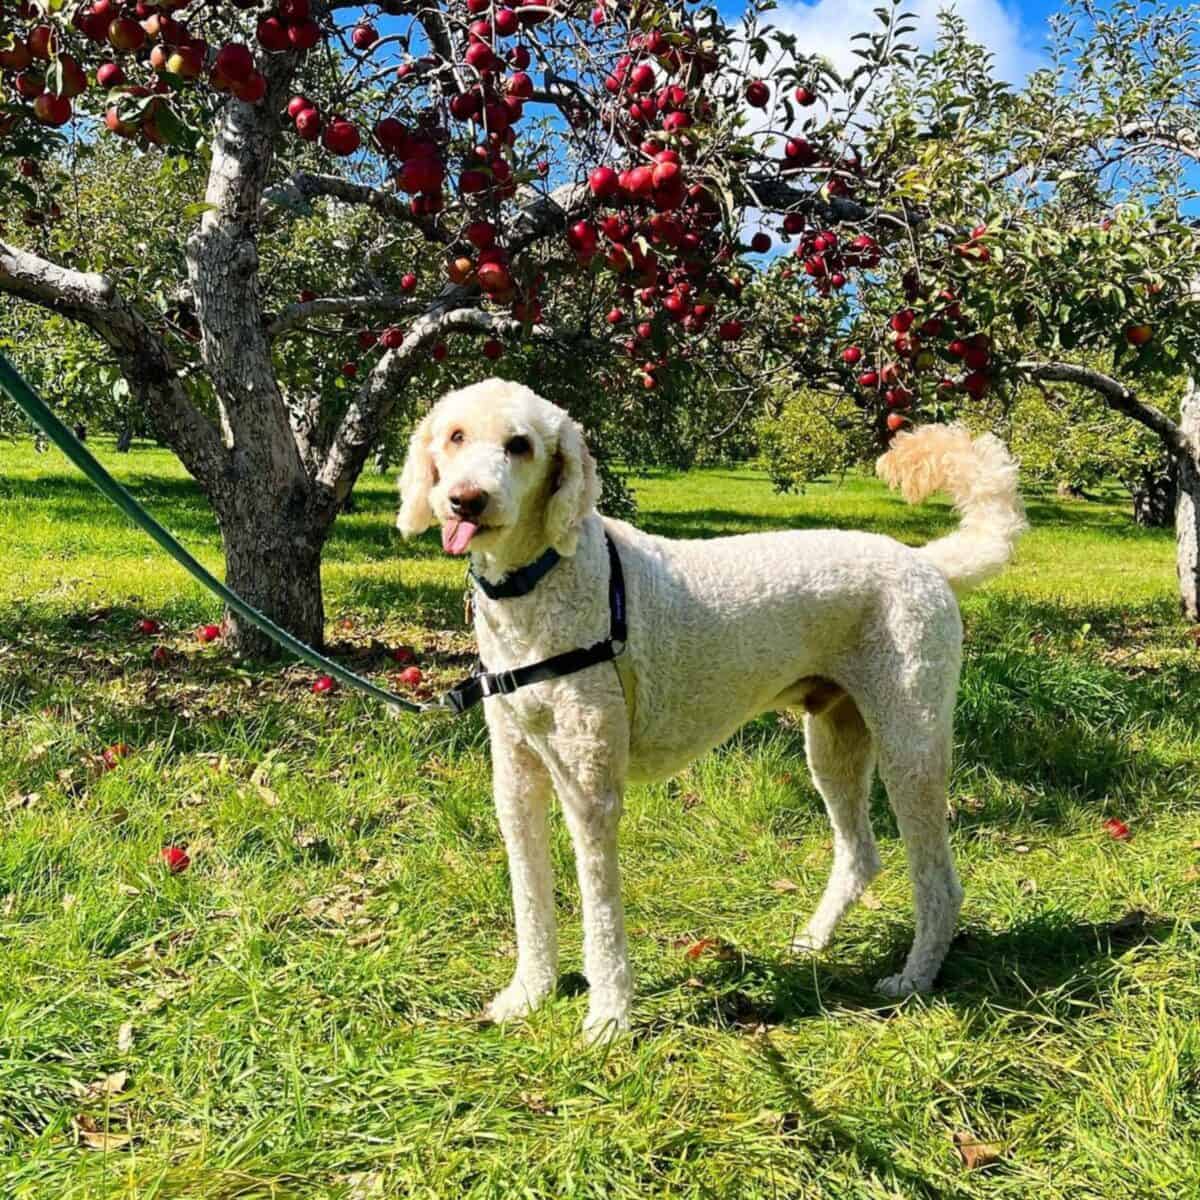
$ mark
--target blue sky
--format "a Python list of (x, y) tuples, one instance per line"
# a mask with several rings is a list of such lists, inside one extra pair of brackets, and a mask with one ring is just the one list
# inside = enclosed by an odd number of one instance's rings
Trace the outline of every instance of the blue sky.
[[(955, 7), (966, 22), (972, 36), (994, 54), (998, 76), (1018, 85), (1040, 62), (1047, 37), (1047, 19), (1059, 6), (1049, 0), (922, 0), (905, 0), (903, 9), (916, 15), (918, 23), (917, 42), (929, 46), (936, 34), (937, 12), (946, 7)], [(796, 33), (802, 48), (827, 55), (838, 67), (850, 63), (850, 35), (878, 26), (873, 11), (882, 0), (779, 0), (778, 7), (766, 16), (765, 21)], [(745, 9), (737, 0), (718, 0), (721, 12), (734, 19)]]

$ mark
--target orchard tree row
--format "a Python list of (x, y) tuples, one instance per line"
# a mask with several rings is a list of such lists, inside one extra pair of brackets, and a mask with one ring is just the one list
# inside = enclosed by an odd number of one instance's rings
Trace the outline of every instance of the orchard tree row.
[[(1193, 391), (1176, 419), (1141, 398), (1138, 380), (1187, 373), (1200, 355), (1196, 306), (1197, 238), (1187, 219), (1187, 162), (1197, 159), (1195, 14), (1178, 8), (1081, 6), (1062, 15), (1048, 67), (1018, 91), (1001, 84), (953, 17), (930, 53), (908, 45), (913, 25), (897, 5), (853, 41), (855, 68), (841, 73), (771, 25), (766, 4), (733, 23), (705, 5), (600, 0), (594, 5), (456, 0), (351, 7), (317, 1), (4, 3), (0, 11), (0, 186), (22, 198), (0, 216), (0, 289), (91, 332), (90, 353), (199, 481), (222, 527), (230, 584), (300, 636), (319, 644), (323, 629), (319, 566), (323, 541), (373, 448), (437, 388), (485, 371), (536, 375), (544, 390), (560, 382), (589, 426), (643, 430), (646, 442), (683, 427), (733, 433), (758, 419), (767, 382), (841, 396), (870, 437), (998, 401), (1020, 380), (1075, 384), (1160, 438), (1181, 473), (1181, 563), (1197, 541), (1200, 430)], [(145, 202), (118, 223), (97, 204), (98, 169)], [(236, 648), (260, 655), (270, 648), (229, 617)], [(1195, 612), (1200, 575), (1194, 555), (1184, 601)]]

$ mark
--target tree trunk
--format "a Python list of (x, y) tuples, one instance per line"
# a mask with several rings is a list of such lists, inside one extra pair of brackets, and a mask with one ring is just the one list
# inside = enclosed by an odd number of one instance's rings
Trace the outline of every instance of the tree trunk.
[[(323, 645), (324, 613), (321, 580), (321, 557), (329, 522), (298, 496), (291, 505), (244, 483), (229, 490), (221, 489), (214, 499), (224, 547), (227, 584), (245, 600), (289, 632), (317, 649)], [(225, 615), (225, 641), (237, 656), (264, 661), (279, 658), (283, 652), (268, 636), (228, 609)]]
[(1132, 490), (1133, 512), (1135, 523), (1146, 528), (1168, 528), (1172, 523), (1176, 505), (1176, 470), (1173, 462), (1169, 460), (1166, 464), (1156, 469), (1148, 470), (1138, 485)]
[(1191, 444), (1191, 453), (1177, 459), (1176, 544), (1181, 611), (1188, 620), (1200, 623), (1200, 385), (1194, 377), (1189, 383), (1181, 405), (1181, 429)]

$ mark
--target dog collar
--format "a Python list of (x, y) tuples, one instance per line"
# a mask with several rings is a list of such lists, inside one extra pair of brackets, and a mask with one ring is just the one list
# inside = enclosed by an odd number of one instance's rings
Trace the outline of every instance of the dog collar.
[(489, 599), (495, 600), (519, 597), (529, 594), (545, 576), (560, 560), (560, 553), (550, 546), (541, 556), (532, 562), (508, 574), (497, 583), (493, 583), (475, 573), (474, 569), (470, 567), (470, 574), (475, 583)]

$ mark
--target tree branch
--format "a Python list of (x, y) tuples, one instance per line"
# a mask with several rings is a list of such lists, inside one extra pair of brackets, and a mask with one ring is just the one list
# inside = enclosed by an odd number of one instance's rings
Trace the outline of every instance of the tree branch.
[(285, 184), (266, 190), (263, 201), (264, 210), (269, 203), (296, 206), (296, 201), (306, 202), (321, 197), (330, 197), (348, 204), (365, 205), (391, 220), (401, 221), (419, 229), (428, 242), (443, 244), (448, 240), (433, 219), (414, 215), (409, 205), (395, 193), (351, 181), (335, 175), (298, 172)]
[(327, 297), (287, 306), (267, 327), (267, 336), (273, 339), (311, 318), (332, 315), (342, 315), (384, 313), (402, 316), (410, 314), (417, 308), (419, 303), (406, 296), (384, 295), (364, 295), (345, 297)]
[[(519, 321), (486, 312), (481, 308), (461, 306), (468, 297), (464, 288), (451, 285), (411, 326), (401, 346), (384, 354), (363, 384), (356, 399), (344, 415), (332, 440), (326, 460), (317, 475), (317, 483), (328, 490), (332, 503), (339, 504), (348, 493), (384, 423), (391, 413), (409, 375), (424, 361), (424, 351), (447, 334), (454, 332), (486, 333), (513, 336), (524, 332), (525, 328)], [(535, 337), (553, 337), (553, 333), (548, 327), (534, 326), (528, 334)]]
[(1137, 398), (1134, 392), (1119, 381), (1099, 371), (1072, 363), (1023, 361), (1016, 364), (1016, 370), (1032, 379), (1073, 384), (1090, 389), (1101, 397), (1107, 406), (1141, 424), (1159, 437), (1170, 453), (1193, 457), (1198, 453), (1183, 430), (1160, 409)]
[(68, 269), (0, 241), (0, 291), (90, 327), (111, 349), (130, 388), (144, 402), (158, 437), (173, 448), (188, 469), (201, 483), (220, 461), (222, 446), (217, 428), (192, 404), (163, 340), (118, 293), (112, 280), (105, 276)]

